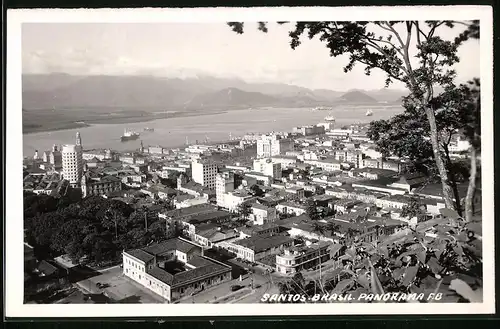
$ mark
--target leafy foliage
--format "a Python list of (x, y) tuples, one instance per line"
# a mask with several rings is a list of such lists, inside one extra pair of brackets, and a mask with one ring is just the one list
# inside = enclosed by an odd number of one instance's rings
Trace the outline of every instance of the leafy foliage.
[[(130, 206), (120, 201), (91, 196), (79, 201), (76, 197), (72, 203), (63, 208), (56, 208), (57, 201), (51, 197), (44, 195), (25, 194), (24, 201), (25, 212), (24, 217), (25, 230), (28, 241), (33, 244), (38, 256), (42, 258), (50, 255), (55, 256), (66, 252), (75, 262), (85, 256), (89, 262), (94, 263), (110, 262), (119, 259), (123, 249), (130, 249), (143, 246), (152, 241), (160, 241), (166, 238), (167, 228), (166, 223), (158, 218), (154, 212), (141, 208), (135, 210)], [(144, 220), (146, 214), (149, 224), (149, 230), (145, 231)]]
[[(347, 280), (353, 280), (352, 284), (347, 285), (339, 283), (334, 286), (338, 293), (351, 293), (355, 294), (366, 293), (389, 293), (394, 292), (411, 294), (430, 293), (443, 293), (443, 302), (476, 301), (482, 297), (472, 292), (482, 286), (482, 250), (480, 236), (480, 223), (476, 222), (465, 223), (457, 218), (448, 220), (443, 220), (434, 226), (436, 232), (434, 237), (427, 236), (418, 227), (409, 234), (404, 236), (400, 240), (389, 245), (384, 244), (354, 243), (345, 254), (350, 260), (342, 270), (343, 275), (347, 275)], [(465, 285), (461, 283), (456, 284), (461, 281), (465, 281)], [(453, 292), (457, 291), (458, 295)]]
[(265, 195), (265, 192), (257, 185), (253, 185), (250, 187), (251, 193), (252, 191), (253, 196), (257, 197), (261, 197)]
[(309, 199), (306, 202), (306, 214), (313, 220), (319, 220), (320, 218), (320, 214), (317, 208), (316, 204), (313, 200)]
[(246, 223), (248, 220), (248, 218), (252, 211), (251, 206), (248, 202), (244, 202), (239, 205), (237, 211), (240, 216), (240, 220), (242, 223)]
[(426, 212), (425, 205), (422, 204), (420, 200), (416, 198), (411, 198), (407, 206), (406, 204), (402, 209), (401, 216), (404, 217), (412, 218), (416, 217), (419, 222), (424, 220), (426, 215)]

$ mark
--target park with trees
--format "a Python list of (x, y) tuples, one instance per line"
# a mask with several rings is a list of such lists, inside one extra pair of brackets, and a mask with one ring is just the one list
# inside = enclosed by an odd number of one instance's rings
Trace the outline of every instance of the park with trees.
[(122, 251), (142, 247), (150, 243), (160, 241), (173, 232), (179, 234), (176, 230), (169, 227), (166, 221), (158, 218), (157, 214), (159, 210), (144, 206), (130, 205), (118, 200), (108, 199), (97, 196), (92, 196), (82, 199), (65, 200), (46, 195), (36, 195), (25, 191), (24, 198), (24, 224), (26, 241), (33, 246), (38, 259), (49, 259), (67, 253), (74, 262), (79, 262), (83, 259), (91, 265), (98, 267), (114, 264), (120, 261)]

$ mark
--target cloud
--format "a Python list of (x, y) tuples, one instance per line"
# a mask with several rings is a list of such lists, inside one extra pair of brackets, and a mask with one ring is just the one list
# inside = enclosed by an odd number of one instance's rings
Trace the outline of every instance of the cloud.
[[(378, 89), (384, 86), (385, 74), (374, 69), (371, 76), (365, 76), (362, 65), (358, 65), (349, 73), (344, 73), (343, 68), (347, 62), (346, 57), (331, 58), (325, 45), (316, 39), (310, 40), (304, 39), (303, 45), (295, 50), (291, 50), (287, 31), (290, 27), (275, 27), (267, 35), (250, 28), (244, 35), (236, 35), (224, 24), (65, 24), (63, 29), (60, 24), (33, 24), (23, 30), (23, 52), (22, 57), (24, 73), (39, 73), (62, 72), (72, 74), (107, 74), (120, 75), (143, 74), (172, 77), (194, 77), (201, 74), (216, 76), (238, 78), (254, 82), (279, 82), (299, 85), (311, 88), (326, 88), (344, 90), (355, 88)], [(468, 79), (479, 74), (479, 45), (467, 43), (461, 47), (460, 54), (463, 59), (457, 67), (458, 75), (465, 75)]]

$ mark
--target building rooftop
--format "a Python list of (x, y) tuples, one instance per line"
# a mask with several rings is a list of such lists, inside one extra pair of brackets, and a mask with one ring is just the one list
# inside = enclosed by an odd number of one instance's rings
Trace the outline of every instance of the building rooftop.
[(256, 236), (236, 241), (234, 243), (253, 250), (256, 254), (257, 253), (271, 249), (293, 241), (293, 239), (288, 236), (282, 235), (271, 235), (267, 236)]
[(231, 216), (231, 213), (226, 211), (220, 210), (215, 210), (217, 211), (205, 212), (191, 215), (187, 216), (190, 218), (185, 218), (185, 221), (191, 224), (193, 224), (207, 222), (220, 219), (221, 218), (227, 217)]
[(160, 255), (172, 250), (177, 250), (182, 252), (187, 253), (194, 249), (201, 249), (200, 247), (194, 244), (178, 238), (173, 238), (175, 239), (170, 239), (162, 242), (151, 245), (142, 249), (144, 251), (150, 254), (155, 255)]
[(195, 257), (189, 261), (191, 264), (196, 263), (201, 265), (193, 269), (175, 274), (173, 280), (172, 285), (175, 286), (181, 285), (188, 282), (192, 280), (196, 280), (208, 275), (212, 276), (220, 273), (231, 272), (231, 267), (222, 264), (211, 260), (205, 257)]
[(174, 197), (174, 200), (177, 202), (182, 202), (188, 200), (196, 198), (192, 195), (186, 194), (182, 194), (184, 195), (179, 195)]
[(180, 209), (172, 210), (165, 213), (166, 216), (174, 218), (187, 216), (201, 213), (212, 212), (217, 210), (217, 207), (207, 204), (203, 204), (201, 205), (197, 205)]
[(392, 187), (387, 186), (391, 184), (392, 184), (400, 180), (398, 179), (400, 178), (388, 177), (384, 177), (374, 180), (362, 180), (355, 183), (352, 183), (361, 186), (377, 187), (384, 188), (390, 188), (398, 190), (404, 190), (396, 188)]
[(289, 201), (287, 202), (280, 203), (281, 206), (292, 208), (297, 208), (305, 210), (306, 208), (306, 206), (298, 203), (294, 203), (294, 202)]
[(219, 273), (223, 273), (231, 271), (230, 267), (214, 261), (202, 256), (195, 256), (187, 263), (195, 267), (194, 269), (190, 269), (173, 275), (158, 267), (154, 267), (146, 272), (161, 281), (173, 287), (182, 285), (190, 281), (203, 278), (204, 276), (211, 275), (216, 275)]
[(271, 208), (264, 205), (257, 203), (253, 203), (251, 207), (259, 210), (261, 210), (267, 211)]
[(188, 263), (196, 268), (198, 267), (207, 266), (212, 264), (214, 263), (205, 258), (196, 256), (194, 257), (188, 261)]
[(352, 170), (354, 174), (355, 173), (367, 173), (376, 174), (380, 176), (391, 177), (392, 177), (398, 174), (394, 171), (386, 169), (376, 168), (372, 168), (366, 167), (368, 168), (357, 168)]
[(399, 180), (394, 183), (401, 184), (407, 184), (411, 186), (420, 184), (424, 183), (428, 181), (428, 178), (424, 175), (420, 173), (411, 173), (413, 174), (408, 174), (400, 176)]
[(55, 266), (44, 260), (42, 260), (38, 265), (37, 269), (38, 269), (39, 272), (44, 274), (45, 276), (49, 276), (56, 273), (58, 271), (58, 267)]
[(267, 223), (263, 225), (255, 225), (250, 227), (246, 227), (244, 226), (238, 230), (244, 233), (251, 236), (253, 235), (257, 235), (268, 230), (278, 229), (279, 227), (273, 223)]
[(156, 266), (148, 270), (147, 273), (157, 279), (171, 286), (174, 280), (174, 275), (171, 274), (164, 270)]
[[(415, 188), (412, 191), (413, 194), (416, 194), (424, 196), (441, 197), (442, 197), (443, 194), (442, 187), (441, 183), (435, 183), (433, 184), (426, 184), (423, 186)], [(460, 195), (465, 197), (467, 190), (468, 186), (468, 182), (464, 183), (459, 183), (457, 187)], [(477, 192), (479, 192), (480, 194), (481, 188), (480, 179), (477, 185)]]
[(147, 263), (154, 259), (154, 256), (151, 254), (140, 249), (136, 249), (134, 250), (126, 251), (126, 253), (141, 261), (145, 263)]

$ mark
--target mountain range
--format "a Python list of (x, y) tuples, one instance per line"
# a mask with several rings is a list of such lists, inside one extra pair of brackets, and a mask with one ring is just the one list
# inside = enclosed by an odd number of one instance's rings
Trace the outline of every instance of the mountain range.
[(403, 90), (382, 89), (378, 90), (352, 90), (345, 92), (323, 89), (310, 89), (298, 86), (278, 83), (251, 83), (238, 79), (221, 78), (209, 76), (182, 79), (178, 78), (165, 78), (149, 76), (77, 76), (54, 73), (56, 74), (38, 75), (29, 74), (23, 75), (22, 84), (23, 110), (58, 108), (85, 108), (102, 107), (146, 109), (151, 108), (173, 109), (177, 110), (190, 109), (248, 107), (270, 106), (279, 107), (304, 107), (350, 105), (401, 105), (401, 98), (408, 93)]

